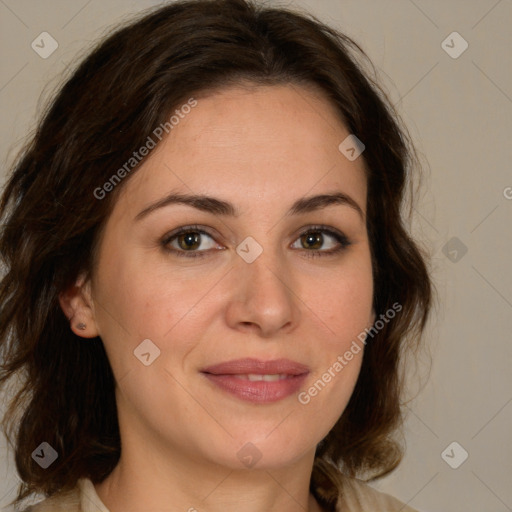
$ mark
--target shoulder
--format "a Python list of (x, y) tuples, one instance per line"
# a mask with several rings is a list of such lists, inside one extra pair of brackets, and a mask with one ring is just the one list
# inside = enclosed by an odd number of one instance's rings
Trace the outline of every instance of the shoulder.
[(71, 491), (58, 493), (42, 501), (23, 510), (22, 512), (80, 512), (80, 502), (79, 493), (75, 490)]
[(419, 512), (406, 504), (390, 495), (377, 490), (364, 481), (347, 475), (331, 463), (320, 458), (316, 458), (314, 464), (311, 482), (316, 494), (328, 507), (336, 512)]
[(79, 482), (75, 488), (69, 491), (59, 492), (45, 499), (34, 505), (32, 505), (22, 511), (23, 512), (82, 512), (81, 505), (81, 486)]
[(363, 481), (354, 478), (342, 477), (339, 482), (339, 493), (336, 510), (345, 512), (365, 512), (369, 511), (376, 512), (418, 512), (410, 507), (401, 501), (388, 494), (378, 491)]

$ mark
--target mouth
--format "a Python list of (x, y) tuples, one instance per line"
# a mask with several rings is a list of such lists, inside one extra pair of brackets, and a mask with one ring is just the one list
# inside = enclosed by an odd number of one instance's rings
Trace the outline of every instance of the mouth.
[(238, 378), (242, 380), (248, 380), (252, 382), (262, 381), (269, 382), (274, 382), (280, 380), (286, 379), (290, 377), (290, 375), (286, 374), (234, 374), (234, 377)]
[(235, 396), (240, 399), (248, 402), (261, 404), (277, 402), (299, 391), (309, 372), (309, 368), (297, 362), (286, 359), (263, 361), (248, 358), (229, 361), (205, 368), (201, 372), (216, 388)]

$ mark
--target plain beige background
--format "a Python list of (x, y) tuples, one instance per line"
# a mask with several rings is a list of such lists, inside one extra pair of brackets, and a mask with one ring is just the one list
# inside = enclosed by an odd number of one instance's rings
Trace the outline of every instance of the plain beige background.
[[(408, 405), (409, 413), (405, 430), (408, 452), (397, 472), (373, 485), (396, 496), (422, 512), (453, 511), (476, 512), (512, 512), (512, 339), (512, 275), (510, 268), (512, 249), (512, 29), (512, 0), (300, 0), (279, 3), (306, 9), (355, 38), (370, 55), (430, 169), (426, 172), (423, 193), (415, 208), (412, 229), (430, 251), (440, 302), (427, 336), (433, 361), (430, 378), (417, 398)], [(0, 0), (0, 104), (1, 118), (0, 156), (3, 175), (34, 123), (43, 101), (58, 84), (63, 71), (113, 24), (142, 9), (161, 3), (148, 0)], [(17, 479), (12, 458), (2, 441), (0, 445), (0, 508), (13, 498)], [(31, 47), (31, 42), (45, 30), (58, 42), (57, 50), (44, 60)], [(465, 451), (469, 456), (461, 465)], [(469, 47), (455, 58), (465, 45)]]

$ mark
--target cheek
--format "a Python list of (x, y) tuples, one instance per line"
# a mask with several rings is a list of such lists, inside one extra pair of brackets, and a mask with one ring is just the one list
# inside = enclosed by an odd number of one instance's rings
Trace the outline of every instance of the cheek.
[(130, 258), (122, 251), (115, 251), (116, 244), (113, 244), (103, 252), (94, 293), (96, 308), (96, 319), (100, 333), (114, 370), (118, 375), (135, 365), (138, 369), (138, 362), (133, 356), (133, 352), (143, 340), (150, 339), (164, 354), (171, 343), (173, 348), (173, 358), (178, 360), (193, 347), (201, 330), (206, 330), (208, 321), (204, 309), (204, 296), (207, 291), (213, 288), (219, 277), (212, 273), (197, 275), (198, 271), (191, 268), (181, 269), (169, 266), (164, 259), (158, 262), (134, 251)]
[(349, 400), (360, 372), (364, 350), (364, 330), (372, 325), (373, 283), (371, 261), (369, 253), (351, 261), (355, 263), (341, 267), (335, 272), (330, 273), (328, 278), (316, 280), (317, 285), (312, 293), (308, 294), (307, 304), (312, 322), (320, 329), (315, 340), (317, 362), (312, 375), (299, 398), (300, 403), (310, 410), (316, 410), (319, 416), (314, 421), (329, 429), (341, 415)]
[(370, 326), (372, 321), (373, 291), (373, 280), (371, 262), (369, 252), (351, 260), (350, 264), (342, 265), (334, 271), (316, 275), (301, 287), (302, 291), (301, 295), (313, 319), (315, 316), (320, 323), (326, 335), (323, 339), (324, 347), (328, 352), (334, 350), (342, 350), (366, 328)]

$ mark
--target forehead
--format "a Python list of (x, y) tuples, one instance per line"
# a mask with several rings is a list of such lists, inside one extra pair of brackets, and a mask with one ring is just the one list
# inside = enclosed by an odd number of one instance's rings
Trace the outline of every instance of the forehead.
[(171, 189), (187, 192), (232, 196), (236, 195), (238, 201), (275, 199), (277, 194), (282, 202), (290, 194), (290, 201), (296, 196), (336, 188), (356, 197), (364, 210), (366, 194), (366, 180), (362, 157), (350, 162), (337, 147), (349, 134), (333, 104), (316, 90), (295, 85), (287, 84), (270, 86), (232, 87), (206, 94), (193, 96), (197, 103), (187, 114), (182, 114), (170, 133), (149, 156), (127, 185), (126, 191), (139, 206), (158, 197)]

